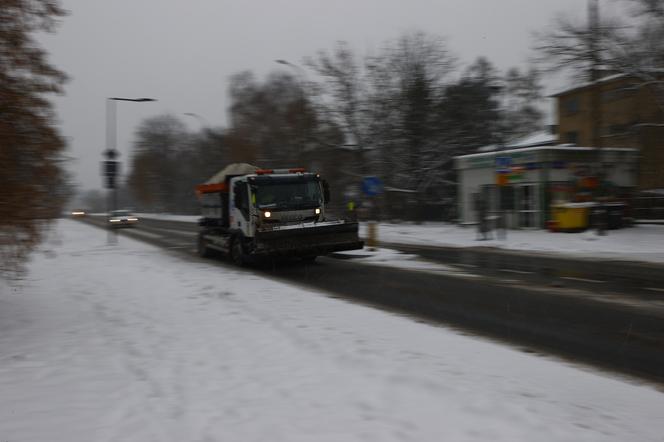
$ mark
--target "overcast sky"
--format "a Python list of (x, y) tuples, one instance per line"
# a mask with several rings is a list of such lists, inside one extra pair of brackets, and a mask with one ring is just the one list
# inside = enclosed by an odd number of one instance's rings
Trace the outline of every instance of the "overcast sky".
[[(134, 130), (142, 119), (153, 115), (170, 112), (184, 119), (191, 130), (199, 130), (202, 122), (182, 114), (189, 112), (199, 114), (211, 126), (226, 125), (227, 89), (229, 75), (248, 68), (260, 75), (286, 67), (275, 64), (274, 59), (284, 59), (300, 64), (303, 57), (315, 54), (316, 50), (332, 48), (338, 40), (346, 41), (361, 54), (374, 51), (383, 42), (408, 31), (420, 30), (446, 37), (450, 48), (464, 64), (485, 55), (500, 69), (525, 66), (532, 42), (531, 33), (548, 25), (556, 13), (563, 12), (585, 18), (587, 1), (581, 0), (111, 0), (63, 0), (62, 4), (70, 12), (55, 34), (42, 39), (55, 65), (69, 74), (71, 79), (66, 88), (66, 95), (55, 100), (62, 130), (69, 142), (75, 179), (82, 189), (102, 188), (99, 163), (105, 144), (105, 97), (151, 97), (160, 100), (154, 103), (118, 103), (118, 145), (125, 172)], [(605, 0), (604, 8), (611, 9), (611, 0)]]

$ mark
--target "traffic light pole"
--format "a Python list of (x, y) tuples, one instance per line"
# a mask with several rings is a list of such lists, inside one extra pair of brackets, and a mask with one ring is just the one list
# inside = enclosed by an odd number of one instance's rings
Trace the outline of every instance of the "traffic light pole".
[[(117, 141), (117, 109), (116, 101), (146, 102), (156, 101), (155, 99), (149, 98), (130, 98), (110, 97), (106, 99), (106, 150), (102, 153), (106, 158), (102, 165), (102, 174), (105, 179), (105, 186), (110, 192), (107, 202), (107, 210), (110, 214), (111, 211), (117, 210), (118, 199), (116, 178), (119, 174), (120, 164), (116, 159), (119, 155), (116, 147)], [(113, 244), (117, 243), (117, 231), (114, 229), (109, 229), (108, 244)]]
[[(112, 211), (117, 210), (117, 191), (116, 180), (118, 165), (116, 158), (118, 154), (116, 147), (117, 119), (116, 114), (116, 101), (109, 97), (106, 101), (106, 150), (104, 153), (106, 160), (103, 166), (103, 172), (105, 179), (105, 186), (109, 192), (107, 200), (107, 212), (109, 217)], [(118, 240), (117, 236), (117, 232), (109, 227), (108, 238), (108, 244), (111, 245), (117, 244)]]

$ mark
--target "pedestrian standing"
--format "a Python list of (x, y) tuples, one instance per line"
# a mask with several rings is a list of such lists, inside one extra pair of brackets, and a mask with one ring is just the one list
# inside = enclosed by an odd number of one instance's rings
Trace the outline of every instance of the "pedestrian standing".
[(347, 216), (350, 221), (356, 221), (357, 219), (355, 208), (355, 203), (353, 200), (349, 200), (347, 204)]
[(488, 240), (488, 228), (487, 209), (485, 201), (481, 196), (478, 196), (476, 207), (477, 214), (478, 220), (478, 236), (477, 240)]

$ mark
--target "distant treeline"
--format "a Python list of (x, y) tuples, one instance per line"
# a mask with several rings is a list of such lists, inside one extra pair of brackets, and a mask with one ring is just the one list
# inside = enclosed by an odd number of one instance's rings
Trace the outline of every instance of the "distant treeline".
[(452, 156), (470, 152), (483, 145), (498, 144), (542, 128), (541, 89), (537, 72), (533, 69), (522, 71), (515, 67), (502, 74), (484, 57), (462, 70), (443, 39), (423, 33), (412, 33), (385, 43), (380, 54), (361, 58), (347, 45), (340, 43), (333, 49), (305, 59), (301, 66), (282, 61), (283, 68), (260, 80), (248, 71), (237, 73), (230, 81), (230, 127), (207, 128), (192, 134), (177, 117), (170, 115), (157, 116), (143, 121), (136, 134), (127, 187), (134, 200), (129, 202), (142, 210), (192, 214), (198, 209), (192, 189), (227, 163), (241, 161), (267, 167), (303, 166), (325, 174), (334, 189), (333, 200), (339, 208), (350, 198), (362, 202), (359, 186), (362, 176), (377, 175), (384, 181), (388, 193), (376, 202), (386, 216), (409, 215), (402, 210), (404, 206), (437, 206), (428, 216), (439, 219), (449, 213), (455, 194)]

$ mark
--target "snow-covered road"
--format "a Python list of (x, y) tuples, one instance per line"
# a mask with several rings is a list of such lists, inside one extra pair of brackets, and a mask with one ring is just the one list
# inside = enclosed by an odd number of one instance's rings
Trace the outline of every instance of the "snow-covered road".
[(105, 232), (73, 221), (61, 221), (48, 243), (34, 257), (25, 281), (11, 285), (0, 280), (0, 441), (349, 441), (482, 441), (486, 440), (529, 441), (664, 440), (664, 394), (653, 388), (547, 358), (529, 354), (491, 342), (274, 281), (246, 272), (203, 262), (185, 262), (181, 256), (164, 255), (164, 251), (122, 236), (119, 246), (107, 246)]

